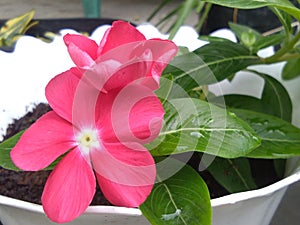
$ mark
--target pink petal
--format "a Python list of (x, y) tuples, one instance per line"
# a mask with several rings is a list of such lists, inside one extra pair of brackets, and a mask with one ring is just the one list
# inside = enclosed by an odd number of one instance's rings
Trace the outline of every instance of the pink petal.
[(90, 204), (95, 193), (96, 183), (94, 174), (90, 164), (82, 156), (78, 148), (76, 148), (68, 153), (59, 163), (50, 175), (45, 185), (42, 197), (42, 202), (45, 213), (52, 221), (59, 223), (64, 223), (73, 220), (82, 214)]
[[(133, 55), (128, 59), (130, 60), (126, 62), (116, 70), (114, 72), (107, 80), (104, 86), (105, 91), (106, 90), (110, 90), (116, 88), (122, 88), (131, 83), (131, 82), (135, 82), (141, 84), (145, 83), (144, 79), (145, 80), (150, 71), (152, 62), (153, 62), (152, 56), (152, 52), (148, 49), (143, 49), (144, 51), (138, 53), (140, 54)], [(123, 46), (122, 49), (116, 48), (120, 50), (119, 52), (125, 51), (129, 52), (135, 50), (130, 48), (128, 49), (123, 49), (126, 46)], [(119, 55), (121, 55), (120, 52)]]
[(96, 58), (97, 58), (97, 52), (98, 46), (96, 42), (92, 40), (85, 36), (81, 35), (72, 34), (68, 34), (64, 36), (64, 40), (67, 47), (68, 47), (68, 51), (72, 59), (77, 66), (81, 68), (87, 68), (91, 66)]
[[(45, 92), (47, 100), (48, 100), (49, 104), (55, 112), (63, 118), (69, 121), (70, 123), (72, 120), (72, 106), (74, 98), (74, 94), (76, 90), (79, 80), (78, 76), (81, 76), (81, 73), (75, 68), (73, 68), (56, 76), (47, 84)], [(77, 76), (74, 75), (76, 74)]]
[(112, 25), (106, 32), (100, 44), (98, 51), (98, 56), (104, 54), (112, 49), (113, 49), (119, 46), (127, 43), (145, 40), (145, 38), (143, 34), (138, 31), (135, 27), (124, 21), (115, 21)]
[(155, 181), (156, 174), (155, 163), (150, 153), (142, 145), (135, 143), (126, 143), (126, 145), (119, 143), (109, 144), (104, 142), (101, 149), (91, 151), (91, 157), (94, 169), (95, 169), (100, 187), (106, 198), (113, 204), (128, 207), (136, 207), (143, 203), (151, 191)]
[[(92, 85), (99, 90), (106, 92), (116, 88), (121, 88), (132, 82), (145, 83), (144, 79), (148, 79), (147, 75), (149, 74), (151, 67), (152, 62), (151, 58), (151, 54), (144, 54), (138, 57), (128, 58), (128, 52), (132, 50), (131, 48), (127, 49), (127, 45), (125, 50), (126, 54), (122, 54), (122, 49), (119, 51), (111, 51), (103, 57), (99, 58), (92, 67), (85, 71), (84, 75), (91, 85)], [(157, 87), (156, 83), (155, 90)]]
[(27, 129), (11, 152), (11, 157), (16, 166), (23, 170), (37, 171), (45, 168), (51, 164), (54, 160), (75, 146), (74, 140), (73, 129), (72, 125), (57, 115), (55, 112), (52, 111), (45, 114), (28, 129)]
[(127, 142), (131, 141), (141, 143), (147, 143), (156, 138), (160, 131), (162, 123), (164, 112), (163, 108), (159, 100), (152, 90), (144, 86), (133, 83), (128, 85), (119, 91), (111, 91), (108, 93), (99, 95), (96, 118), (98, 118), (97, 126), (101, 132), (100, 137), (107, 142)]
[(163, 118), (164, 114), (164, 110), (162, 105), (159, 99), (155, 96), (150, 96), (145, 98), (144, 98), (136, 103), (132, 108), (130, 112), (129, 123), (130, 128), (135, 136), (143, 141), (144, 139), (143, 143), (148, 143), (153, 140), (159, 135), (162, 125)]
[(94, 123), (95, 120), (94, 115), (95, 108), (99, 92), (98, 90), (88, 83), (87, 79), (83, 76), (81, 72), (75, 68), (73, 68), (53, 78), (48, 84), (46, 88), (46, 96), (49, 103), (53, 110), (62, 117), (70, 122), (78, 128), (86, 127), (87, 126), (91, 127)]
[(133, 81), (137, 82), (143, 85), (147, 86), (153, 90), (157, 89), (159, 86), (159, 81), (162, 71), (170, 61), (177, 53), (177, 47), (173, 42), (166, 40), (154, 39), (128, 43), (118, 46), (102, 55), (98, 58), (93, 66), (86, 72), (88, 77), (92, 80), (93, 85), (100, 90), (104, 87), (105, 90), (110, 90), (118, 87), (122, 87)]
[[(172, 41), (166, 40), (156, 39), (153, 39), (146, 41), (144, 48), (150, 48), (153, 55), (153, 56), (151, 69), (148, 75), (148, 76), (153, 77), (153, 78), (156, 82), (157, 86), (153, 86), (153, 90), (157, 89), (159, 86), (159, 81), (163, 71), (165, 68), (176, 55), (178, 50), (178, 48)], [(151, 87), (151, 84), (147, 86)]]
[(96, 176), (102, 192), (108, 201), (114, 205), (126, 207), (138, 207), (145, 201), (152, 191), (153, 185), (143, 186), (131, 186), (119, 184), (116, 183), (104, 178), (104, 177), (96, 173)]
[[(111, 89), (110, 87), (106, 85), (106, 84), (111, 77), (117, 72), (122, 65), (121, 63), (113, 59), (108, 59), (108, 60), (96, 62), (91, 68), (85, 71), (84, 76), (89, 84), (93, 86), (97, 89), (104, 92), (106, 92), (109, 90), (105, 88), (107, 88)], [(118, 83), (116, 86), (120, 86)]]

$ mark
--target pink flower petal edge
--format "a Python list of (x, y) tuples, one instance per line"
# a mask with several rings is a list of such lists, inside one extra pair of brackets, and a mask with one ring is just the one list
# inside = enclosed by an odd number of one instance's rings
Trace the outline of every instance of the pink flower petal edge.
[(98, 46), (96, 42), (86, 36), (74, 34), (66, 34), (64, 37), (64, 41), (68, 49), (70, 55), (75, 64), (84, 69), (90, 67), (96, 59), (97, 57), (97, 52)]
[[(145, 201), (151, 191), (155, 181), (156, 173), (155, 162), (149, 151), (142, 146), (136, 143), (105, 143), (101, 150), (97, 150), (91, 151), (91, 157), (94, 168), (96, 172), (97, 178), (102, 191), (107, 199), (112, 203), (116, 205), (130, 207), (137, 207)], [(105, 160), (105, 165), (101, 162)]]
[(45, 213), (52, 221), (59, 223), (64, 223), (72, 221), (84, 212), (90, 204), (95, 193), (96, 185), (95, 176), (91, 166), (82, 156), (78, 148), (75, 148), (64, 157), (55, 168), (50, 175), (45, 185), (42, 197), (42, 202)]
[(133, 42), (146, 40), (145, 36), (129, 23), (124, 21), (114, 21), (112, 25), (106, 32), (103, 37), (98, 49), (98, 55), (102, 55), (111, 50), (121, 45)]
[(88, 83), (87, 79), (84, 78), (82, 72), (75, 68), (71, 69), (58, 75), (51, 80), (46, 87), (46, 96), (49, 103), (55, 112), (78, 128), (84, 127), (87, 124), (93, 125), (96, 120), (94, 116), (97, 99), (99, 94), (99, 90), (98, 90)]
[(37, 171), (45, 168), (51, 164), (58, 157), (74, 147), (74, 139), (73, 128), (71, 124), (60, 117), (54, 112), (50, 111), (43, 116), (29, 128), (25, 132), (12, 150), (10, 154), (13, 161), (16, 166), (23, 170), (32, 171)]

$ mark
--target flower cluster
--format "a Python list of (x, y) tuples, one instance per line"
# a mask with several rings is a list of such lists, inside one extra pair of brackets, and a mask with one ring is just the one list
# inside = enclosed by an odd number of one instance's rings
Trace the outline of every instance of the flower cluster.
[(106, 32), (100, 44), (82, 35), (69, 34), (63, 37), (69, 53), (76, 66), (54, 77), (48, 84), (45, 91), (47, 99), (53, 110), (44, 115), (25, 132), (11, 152), (11, 157), (16, 166), (23, 170), (36, 171), (44, 169), (57, 159), (62, 158), (52, 172), (47, 181), (42, 196), (42, 202), (45, 213), (51, 220), (61, 223), (70, 221), (81, 215), (92, 201), (96, 187), (96, 179), (105, 196), (112, 204), (129, 207), (136, 207), (143, 203), (152, 190), (156, 175), (155, 163), (152, 156), (143, 144), (148, 143), (157, 137), (161, 129), (164, 111), (160, 101), (154, 93), (159, 86), (159, 81), (162, 71), (177, 52), (177, 47), (172, 41), (157, 39), (147, 40), (137, 29), (126, 22), (116, 20)]

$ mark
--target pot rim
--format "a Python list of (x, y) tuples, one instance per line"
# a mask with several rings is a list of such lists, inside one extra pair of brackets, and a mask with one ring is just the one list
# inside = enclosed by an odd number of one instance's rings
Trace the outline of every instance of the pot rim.
[(271, 194), (284, 188), (286, 188), (290, 185), (300, 180), (300, 170), (298, 170), (298, 171), (276, 182), (272, 184), (262, 188), (249, 191), (241, 192), (227, 195), (222, 197), (216, 198), (211, 200), (211, 204), (213, 208), (214, 207), (229, 204), (234, 204), (234, 203), (247, 200), (251, 198), (255, 198), (263, 196), (271, 195)]
[[(300, 180), (300, 170), (293, 174), (277, 182), (265, 187), (259, 189), (248, 191), (236, 193), (217, 198), (211, 200), (212, 207), (223, 206), (221, 205), (231, 204), (253, 198), (269, 195), (294, 183)], [(139, 216), (143, 213), (137, 208), (130, 208), (115, 206), (105, 206), (100, 205), (96, 206), (89, 206), (84, 214), (116, 214), (134, 216)], [(24, 201), (1, 195), (0, 196), (0, 204), (27, 210), (44, 214), (43, 207), (40, 205)]]
[[(115, 206), (108, 206), (100, 205), (98, 206), (89, 206), (85, 212), (84, 214), (96, 214), (100, 213), (107, 214), (116, 214), (125, 215), (138, 216), (142, 215), (141, 211), (139, 209), (135, 208), (130, 208)], [(44, 214), (44, 211), (42, 205), (37, 204), (17, 199), (1, 195), (0, 196), (0, 204), (3, 205), (14, 207), (21, 209), (29, 210), (30, 211)]]

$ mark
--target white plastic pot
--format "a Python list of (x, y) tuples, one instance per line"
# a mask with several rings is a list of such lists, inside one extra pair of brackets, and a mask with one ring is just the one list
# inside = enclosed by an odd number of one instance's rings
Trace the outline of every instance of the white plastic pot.
[[(22, 76), (17, 78), (13, 75), (33, 74), (37, 71), (36, 75), (40, 75), (39, 71), (47, 72), (44, 77), (39, 76), (41, 86), (33, 82), (34, 86), (30, 93), (27, 86), (26, 91), (22, 91), (21, 95), (15, 96), (12, 95), (13, 99), (8, 99), (5, 103), (1, 98), (0, 111), (0, 115), (8, 121), (15, 117), (24, 114), (25, 107), (20, 104), (28, 104), (27, 100), (32, 98), (34, 103), (46, 101), (43, 97), (35, 97), (38, 96), (43, 96), (43, 88), (51, 77), (70, 67), (71, 62), (67, 61), (68, 55), (59, 54), (65, 59), (56, 59), (58, 49), (52, 48), (55, 46), (60, 49), (63, 47), (61, 40), (56, 40), (58, 44), (51, 47), (40, 41), (34, 44), (41, 45), (37, 48), (32, 48), (32, 44), (28, 44), (28, 39), (24, 38), (16, 45), (16, 54), (12, 55), (7, 53), (0, 52), (0, 57), (3, 63), (3, 67), (8, 64), (6, 72), (12, 73), (6, 76), (6, 83), (1, 83), (5, 86), (2, 87), (0, 81), (0, 90), (8, 86), (13, 87), (19, 90), (24, 90), (24, 82), (31, 79), (27, 76)], [(300, 180), (299, 161), (295, 158), (288, 161), (286, 173), (287, 177), (280, 181), (264, 188), (256, 190), (234, 194), (211, 200), (213, 208), (213, 225), (268, 225), (288, 186)], [(129, 225), (135, 224), (138, 225), (149, 224), (138, 209), (107, 206), (90, 206), (84, 214), (74, 221), (66, 224), (73, 225), (98, 225), (102, 224)], [(46, 217), (43, 211), (42, 206), (10, 198), (4, 196), (0, 196), (0, 219), (4, 225), (51, 225), (55, 224)], [(35, 67), (28, 66), (28, 62), (24, 62), (25, 56), (28, 52), (32, 52), (34, 49), (40, 52), (33, 52), (33, 56), (37, 57), (32, 60), (38, 62)], [(295, 102), (300, 96), (299, 89), (295, 87), (295, 95), (291, 96)], [(44, 56), (53, 56), (52, 59), (46, 59), (40, 56), (41, 52), (48, 52)], [(18, 58), (23, 65), (12, 67), (12, 62), (18, 62)], [(299, 103), (296, 107), (298, 114), (300, 110)], [(22, 73), (18, 73), (17, 68), (22, 68)], [(8, 110), (3, 106), (13, 106)], [(12, 118), (6, 118), (8, 112)], [(8, 124), (0, 124), (0, 128), (5, 126)], [(30, 71), (24, 71), (27, 67)], [(241, 87), (238, 83), (235, 87)], [(299, 125), (299, 121), (293, 121)], [(245, 84), (250, 84), (247, 80)], [(259, 93), (255, 91), (249, 90), (252, 92)], [(11, 84), (7, 81), (11, 80)], [(33, 89), (38, 87), (38, 90)], [(21, 85), (20, 87), (15, 85)]]
[[(261, 189), (233, 194), (212, 200), (213, 212), (213, 225), (268, 225), (284, 194), (288, 186), (299, 180), (300, 178), (299, 164), (300, 160), (294, 159), (288, 161), (287, 172), (293, 172), (289, 176), (282, 180), (271, 185)], [(139, 225), (148, 225), (149, 223), (142, 215), (139, 209), (128, 208), (108, 206), (90, 206), (84, 214), (74, 221), (66, 224), (71, 225), (98, 225), (103, 224), (126, 225), (130, 225), (134, 224)], [(4, 196), (0, 196), (0, 217), (3, 225), (51, 225), (55, 224), (46, 217), (43, 211), (42, 206), (10, 198)]]

